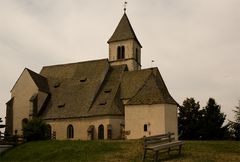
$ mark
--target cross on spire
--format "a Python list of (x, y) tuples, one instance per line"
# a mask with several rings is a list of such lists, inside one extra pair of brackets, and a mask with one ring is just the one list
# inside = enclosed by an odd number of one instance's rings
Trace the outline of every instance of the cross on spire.
[(124, 13), (126, 13), (126, 9), (127, 3), (125, 0), (124, 5)]

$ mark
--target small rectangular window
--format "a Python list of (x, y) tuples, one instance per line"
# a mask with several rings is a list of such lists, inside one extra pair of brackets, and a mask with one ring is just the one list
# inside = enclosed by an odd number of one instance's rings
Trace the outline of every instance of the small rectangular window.
[(59, 82), (55, 82), (53, 86), (55, 87), (53, 88), (56, 88), (60, 87), (61, 83)]
[(144, 132), (148, 131), (147, 128), (148, 128), (146, 123), (145, 125), (144, 123)]
[(58, 103), (58, 108), (63, 108), (65, 105), (65, 103), (60, 103), (59, 105)]
[(110, 93), (111, 91), (111, 89), (105, 89), (104, 92), (106, 93)]
[(101, 105), (106, 105), (108, 103), (106, 101), (102, 101), (98, 104)]
[(80, 82), (86, 82), (87, 78), (85, 77), (81, 77), (80, 80)]

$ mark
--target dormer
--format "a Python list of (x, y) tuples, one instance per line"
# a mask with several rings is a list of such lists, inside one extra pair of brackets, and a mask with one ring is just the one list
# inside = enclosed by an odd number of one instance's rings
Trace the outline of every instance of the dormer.
[(126, 64), (128, 67), (129, 71), (138, 70), (142, 69), (141, 68), (141, 49), (142, 47), (136, 36), (128, 18), (126, 14), (125, 12), (118, 25), (110, 39), (108, 40), (109, 48), (109, 60), (111, 65), (119, 65)]

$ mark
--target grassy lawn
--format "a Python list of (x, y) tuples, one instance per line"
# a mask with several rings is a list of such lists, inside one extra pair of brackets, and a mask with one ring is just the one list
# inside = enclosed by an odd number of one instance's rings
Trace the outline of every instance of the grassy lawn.
[[(87, 161), (88, 162), (96, 161), (107, 162), (140, 162), (143, 152), (142, 146), (140, 140), (128, 140), (126, 141), (46, 141), (32, 142), (20, 145), (0, 155), (0, 161), (27, 161), (31, 162), (48, 161), (68, 161), (75, 162), (73, 161), (83, 162)], [(171, 152), (169, 156), (167, 153), (161, 153), (160, 156), (161, 161), (198, 162), (240, 162), (240, 142), (230, 141), (186, 141), (181, 155), (178, 155), (177, 152)], [(153, 158), (153, 154), (149, 153), (146, 162), (150, 162)]]

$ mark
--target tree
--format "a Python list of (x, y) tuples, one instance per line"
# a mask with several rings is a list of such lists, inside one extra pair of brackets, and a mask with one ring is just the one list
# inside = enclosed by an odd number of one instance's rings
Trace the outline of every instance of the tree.
[(24, 138), (28, 141), (44, 140), (48, 139), (49, 135), (48, 137), (48, 131), (49, 133), (48, 127), (43, 121), (43, 120), (36, 118), (33, 119), (28, 122), (28, 123), (23, 126), (23, 132)]
[(188, 98), (183, 101), (183, 105), (179, 107), (179, 115), (178, 119), (179, 129), (179, 134), (181, 139), (199, 139), (199, 133), (200, 123), (199, 123), (201, 116), (201, 114), (199, 110), (200, 109), (200, 105), (199, 102), (195, 102), (194, 98)]
[(202, 137), (202, 139), (212, 140), (213, 139), (223, 139), (225, 135), (226, 135), (228, 130), (228, 126), (224, 126), (223, 128), (223, 124), (225, 120), (226, 116), (225, 114), (221, 112), (221, 106), (217, 104), (213, 98), (209, 98), (207, 105), (203, 108), (202, 113), (201, 126), (200, 133)]
[(239, 101), (239, 105), (235, 107), (237, 108), (236, 109), (232, 111), (235, 113), (234, 120), (235, 121), (231, 121), (231, 123), (230, 121), (231, 127), (233, 131), (234, 138), (238, 141), (240, 140), (240, 99)]

